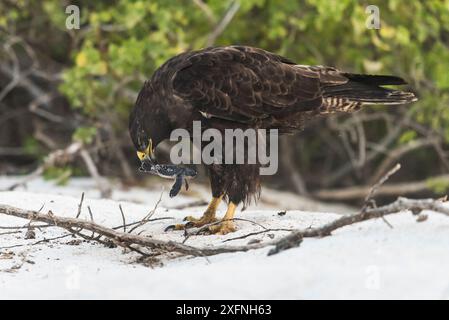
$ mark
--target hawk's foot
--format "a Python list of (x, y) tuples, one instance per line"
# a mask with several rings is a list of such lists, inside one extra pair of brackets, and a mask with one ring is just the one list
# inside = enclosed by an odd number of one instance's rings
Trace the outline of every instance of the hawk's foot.
[(196, 218), (192, 216), (188, 216), (184, 218), (184, 221), (188, 221), (184, 224), (177, 224), (168, 226), (164, 231), (177, 230), (183, 230), (196, 227), (198, 228), (218, 221), (215, 216), (216, 210), (220, 202), (222, 197), (216, 197), (218, 198), (213, 198), (205, 212), (201, 218)]
[(236, 231), (236, 229), (233, 221), (235, 212), (237, 205), (231, 201), (228, 206), (227, 212), (223, 218), (222, 222), (218, 223), (220, 224), (213, 225), (208, 228), (210, 233), (213, 234), (224, 235)]
[(224, 221), (218, 224), (214, 225), (213, 225), (208, 228), (209, 229), (209, 233), (212, 234), (223, 235), (237, 231), (233, 222), (234, 221)]

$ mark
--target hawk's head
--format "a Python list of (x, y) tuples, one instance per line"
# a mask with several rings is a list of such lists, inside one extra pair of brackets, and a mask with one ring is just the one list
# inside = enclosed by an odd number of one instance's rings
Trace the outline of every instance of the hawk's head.
[(150, 82), (146, 82), (144, 86), (140, 91), (134, 107), (130, 115), (129, 122), (129, 132), (134, 145), (136, 149), (138, 158), (142, 161), (145, 159), (150, 159), (153, 163), (155, 160), (154, 155), (154, 151), (158, 144), (170, 136), (171, 128), (163, 102), (159, 99), (158, 95), (154, 94)]

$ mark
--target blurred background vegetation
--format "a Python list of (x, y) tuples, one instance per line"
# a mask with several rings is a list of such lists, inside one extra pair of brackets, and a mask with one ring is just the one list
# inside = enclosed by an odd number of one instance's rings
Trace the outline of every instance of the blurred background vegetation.
[[(350, 72), (377, 74), (394, 74), (405, 78), (409, 83), (409, 88), (418, 94), (420, 101), (412, 105), (397, 107), (369, 107), (351, 116), (344, 115), (314, 120), (300, 136), (283, 138), (280, 151), (281, 163), (278, 175), (266, 178), (264, 182), (274, 187), (324, 199), (356, 201), (364, 197), (364, 186), (369, 186), (397, 162), (402, 163), (402, 169), (382, 191), (385, 196), (408, 194), (445, 194), (449, 186), (449, 0), (404, 1), (316, 0), (279, 1), (269, 0), (194, 0), (186, 1), (163, 0), (65, 1), (1, 0), (0, 12), (0, 175), (14, 175), (34, 172), (62, 183), (72, 176), (90, 175), (116, 177), (129, 184), (136, 183), (142, 178), (136, 170), (138, 163), (127, 132), (127, 118), (141, 86), (165, 60), (184, 51), (215, 45), (241, 44), (259, 47), (285, 56), (301, 64), (320, 64), (334, 66)], [(80, 29), (67, 30), (66, 25), (66, 7), (72, 3), (80, 8)], [(367, 5), (377, 5), (380, 10), (381, 25), (379, 30), (366, 28)], [(60, 151), (65, 157), (47, 161)]]

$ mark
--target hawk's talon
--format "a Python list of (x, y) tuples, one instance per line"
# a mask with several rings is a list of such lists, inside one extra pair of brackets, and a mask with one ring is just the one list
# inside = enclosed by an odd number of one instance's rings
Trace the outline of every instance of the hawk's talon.
[(183, 224), (177, 224), (168, 226), (165, 230), (166, 232), (168, 231), (183, 230), (194, 228), (199, 228), (204, 226), (218, 221), (214, 216), (209, 215), (205, 215), (200, 218), (195, 218), (191, 216), (187, 216), (182, 220), (187, 222)]
[(164, 230), (164, 232), (166, 232), (176, 230), (176, 225), (171, 225), (167, 226)]
[(165, 232), (172, 231), (176, 231), (188, 229), (193, 227), (195, 226), (189, 223), (191, 222), (184, 224), (178, 224), (170, 225), (164, 229)]
[[(184, 224), (184, 229), (187, 229), (195, 227), (195, 226), (194, 222), (186, 220), (188, 221), (188, 222)], [(185, 219), (184, 221), (186, 221)]]

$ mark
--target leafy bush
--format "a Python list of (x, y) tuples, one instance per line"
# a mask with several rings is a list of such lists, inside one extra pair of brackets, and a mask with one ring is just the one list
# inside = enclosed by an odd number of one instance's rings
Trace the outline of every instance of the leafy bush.
[[(429, 134), (426, 130), (442, 138), (445, 145), (449, 139), (449, 0), (406, 1), (316, 0), (287, 1), (255, 0), (240, 1), (238, 11), (217, 39), (211, 39), (212, 32), (235, 2), (227, 0), (195, 1), (154, 0), (74, 1), (81, 9), (81, 30), (67, 30), (64, 26), (66, 17), (64, 3), (57, 0), (43, 0), (40, 7), (31, 1), (20, 0), (0, 14), (0, 26), (29, 38), (30, 28), (36, 28), (36, 33), (51, 34), (53, 39), (45, 49), (50, 58), (63, 62), (62, 79), (58, 89), (68, 99), (70, 106), (83, 115), (83, 127), (75, 131), (73, 138), (88, 143), (105, 128), (122, 137), (127, 127), (127, 117), (142, 83), (167, 59), (186, 50), (202, 48), (212, 42), (216, 45), (242, 44), (260, 47), (286, 56), (299, 63), (332, 65), (352, 72), (386, 74), (394, 74), (405, 78), (421, 100), (407, 108), (399, 108), (389, 111), (393, 124), (409, 118), (413, 125), (405, 124), (386, 147), (405, 144)], [(306, 140), (299, 142), (290, 160), (301, 159), (301, 164), (295, 164), (312, 184), (333, 186), (356, 183), (365, 180), (382, 159), (382, 154), (370, 161), (371, 170), (363, 171), (363, 166), (355, 166), (347, 178), (325, 183), (330, 173), (346, 165), (348, 157), (330, 147), (322, 147), (325, 135), (336, 140), (344, 134), (335, 135), (335, 123), (340, 124), (348, 118), (343, 118), (321, 123), (311, 134), (305, 133)], [(369, 143), (374, 144), (387, 134), (387, 125), (380, 120), (361, 123)], [(366, 5), (376, 4), (380, 10), (381, 26), (379, 30), (366, 28)], [(410, 167), (410, 178), (441, 172), (434, 164), (435, 157), (428, 156), (416, 171)], [(357, 145), (359, 137), (346, 143), (346, 147)], [(379, 107), (373, 112), (384, 112), (384, 107)], [(323, 176), (316, 176), (316, 172), (322, 172)], [(354, 136), (348, 128), (347, 135)], [(341, 141), (340, 149), (346, 150)], [(325, 168), (320, 163), (328, 163)]]

